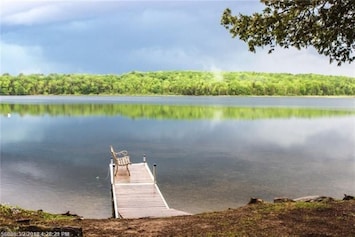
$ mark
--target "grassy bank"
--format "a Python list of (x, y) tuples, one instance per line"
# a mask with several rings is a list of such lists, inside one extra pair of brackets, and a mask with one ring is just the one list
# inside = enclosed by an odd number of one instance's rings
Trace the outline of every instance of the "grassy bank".
[(220, 95), (234, 95), (248, 96), (252, 95), (261, 96), (265, 95), (274, 96), (355, 96), (355, 85), (353, 77), (306, 74), (266, 73), (244, 72), (215, 72), (181, 71), (171, 71), (169, 72), (134, 72), (118, 75), (69, 74), (52, 74), (46, 75), (40, 74), (24, 75), (22, 74), (15, 76), (4, 74), (0, 76), (0, 95), (111, 95), (211, 95), (215, 96)]
[[(304, 202), (276, 203), (278, 204), (265, 203), (249, 205), (235, 209), (230, 209), (225, 211), (199, 214), (190, 216), (163, 218), (121, 219), (87, 219), (81, 220), (80, 218), (64, 215), (58, 215), (46, 214), (41, 211), (29, 211), (11, 207), (4, 206), (0, 206), (0, 232), (20, 231), (28, 230), (29, 227), (39, 226), (45, 229), (56, 227), (59, 231), (65, 228), (81, 229), (85, 236), (198, 236), (355, 236), (355, 200), (339, 201), (317, 202), (310, 203)], [(30, 219), (29, 223), (18, 223), (22, 219)]]

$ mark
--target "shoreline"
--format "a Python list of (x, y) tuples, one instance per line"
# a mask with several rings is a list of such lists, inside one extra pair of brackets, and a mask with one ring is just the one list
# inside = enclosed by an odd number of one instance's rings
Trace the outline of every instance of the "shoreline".
[(69, 212), (61, 214), (52, 214), (46, 213), (41, 210), (30, 211), (15, 207), (7, 207), (0, 204), (0, 236), (11, 236), (10, 233), (21, 233), (25, 234), (38, 233), (59, 233), (59, 236), (92, 236), (203, 236), (208, 235), (219, 236), (242, 236), (293, 236), (312, 234), (332, 236), (354, 236), (355, 229), (351, 228), (355, 225), (355, 200), (352, 195), (346, 200), (336, 200), (330, 197), (314, 196), (309, 196), (294, 200), (286, 198), (276, 198), (272, 204), (257, 198), (251, 198), (250, 203), (241, 207), (222, 211), (201, 213), (188, 216), (167, 217), (161, 218), (117, 219), (112, 218), (102, 219), (84, 219)]

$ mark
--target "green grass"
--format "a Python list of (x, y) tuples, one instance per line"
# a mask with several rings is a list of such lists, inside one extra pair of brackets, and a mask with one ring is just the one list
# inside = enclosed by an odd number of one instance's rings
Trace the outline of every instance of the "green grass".
[(52, 221), (65, 220), (71, 220), (75, 219), (75, 217), (58, 214), (51, 214), (40, 210), (36, 211), (30, 210), (26, 210), (21, 208), (8, 205), (0, 204), (0, 214), (3, 218), (7, 218), (14, 219), (21, 217), (22, 218), (30, 218), (36, 220)]

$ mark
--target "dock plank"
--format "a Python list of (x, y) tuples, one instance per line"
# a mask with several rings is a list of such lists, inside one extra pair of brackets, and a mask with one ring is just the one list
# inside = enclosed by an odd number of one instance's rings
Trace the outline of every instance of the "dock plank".
[[(169, 208), (169, 207), (159, 189), (158, 185), (154, 182), (154, 178), (147, 164), (148, 163), (137, 163), (129, 165), (130, 175), (129, 177), (127, 170), (123, 167), (119, 167), (117, 174), (113, 177), (113, 172), (111, 172), (111, 180), (112, 184), (115, 213), (119, 214), (123, 218), (161, 217), (187, 215), (191, 215), (189, 213)], [(111, 164), (111, 170), (113, 170), (112, 163)]]

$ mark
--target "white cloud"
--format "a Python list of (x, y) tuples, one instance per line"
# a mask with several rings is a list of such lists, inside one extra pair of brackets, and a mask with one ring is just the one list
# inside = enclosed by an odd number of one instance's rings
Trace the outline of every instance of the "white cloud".
[(34, 1), (22, 1), (12, 0), (10, 1), (6, 0), (1, 2), (1, 8), (0, 15), (2, 24), (9, 25), (31, 25), (45, 21), (53, 21), (59, 18), (59, 19), (65, 15), (62, 10), (63, 3), (58, 2)]
[[(26, 117), (26, 121), (30, 122), (28, 126), (22, 124), (22, 126), (14, 126), (14, 124), (21, 124), (21, 118), (16, 113), (9, 118), (2, 118), (0, 129), (2, 137), (2, 144), (6, 146), (11, 143), (16, 143), (28, 140), (30, 140), (33, 142), (40, 142), (44, 139), (44, 134), (38, 130), (38, 126), (43, 126), (40, 118), (30, 116)], [(9, 113), (12, 113), (12, 111), (5, 111)], [(33, 136), (34, 133), (37, 136)]]
[(257, 52), (255, 64), (259, 71), (268, 72), (276, 72), (299, 73), (306, 73), (329, 74), (337, 74), (351, 76), (355, 76), (354, 65), (350, 64), (344, 64), (340, 67), (335, 63), (329, 64), (329, 60), (326, 56), (320, 55), (312, 48), (300, 50), (295, 49), (291, 49), (277, 49), (271, 54), (267, 54), (265, 50)]
[(232, 43), (228, 42), (228, 39), (225, 39), (226, 43), (225, 47), (221, 47), (221, 51), (214, 52), (210, 55), (208, 51), (204, 52), (203, 66), (202, 70), (219, 71), (252, 71), (278, 73), (291, 73), (295, 74), (310, 73), (330, 75), (341, 75), (355, 77), (355, 69), (353, 64), (344, 63), (340, 67), (335, 63), (329, 64), (329, 60), (326, 56), (320, 55), (313, 49), (311, 48), (299, 50), (291, 48), (292, 49), (285, 49), (277, 48), (272, 54), (268, 54), (266, 49), (257, 49), (256, 53), (249, 52), (246, 44), (243, 43), (234, 39)]
[(46, 172), (42, 170), (42, 169), (31, 162), (23, 161), (24, 162), (9, 163), (11, 164), (7, 166), (7, 168), (11, 173), (19, 175), (23, 175), (28, 176), (36, 180), (41, 179), (46, 179), (51, 175), (46, 174)]
[(54, 23), (64, 21), (77, 21), (81, 19), (88, 19), (92, 17), (105, 15), (104, 13), (115, 11), (122, 6), (121, 2), (108, 1), (103, 4), (99, 1), (92, 1), (78, 0), (74, 1), (64, 0), (59, 1), (33, 0), (1, 0), (1, 8), (0, 12), (1, 24), (8, 25), (30, 25)]
[(57, 18), (60, 17), (61, 13), (61, 9), (59, 7), (52, 5), (43, 5), (33, 8), (27, 9), (22, 11), (7, 15), (5, 15), (2, 19), (3, 22), (9, 24), (32, 25), (32, 24), (41, 22), (44, 19), (52, 21)]
[[(342, 158), (351, 156), (353, 151), (345, 148), (351, 147), (355, 140), (355, 134), (353, 129), (344, 130), (345, 127), (351, 128), (354, 126), (354, 122), (353, 118), (337, 118), (334, 120), (327, 118), (325, 119), (316, 119), (312, 120), (304, 119), (298, 119), (278, 120), (258, 121), (257, 126), (250, 127), (253, 131), (243, 135), (245, 140), (252, 142), (257, 142), (274, 144), (283, 147), (288, 147), (310, 145), (310, 144), (315, 146), (319, 145), (314, 138), (323, 137), (331, 141), (335, 138), (335, 140), (339, 141), (338, 149), (334, 150), (332, 146), (327, 147), (323, 147), (322, 151), (327, 151), (327, 154), (332, 154), (332, 157)], [(333, 131), (343, 131), (337, 134)], [(339, 146), (343, 146), (344, 149), (340, 149)], [(248, 134), (253, 134), (253, 136), (249, 136)], [(338, 151), (342, 150), (342, 152)]]
[(195, 66), (199, 64), (197, 55), (197, 51), (192, 48), (188, 50), (183, 48), (175, 47), (171, 48), (153, 47), (149, 47), (145, 48), (140, 48), (136, 50), (131, 51), (129, 58), (132, 62), (136, 60), (140, 60), (140, 63), (146, 64), (154, 66), (160, 66), (163, 70), (165, 67), (174, 68), (191, 67)]
[[(161, 9), (152, 7), (143, 10), (139, 17), (140, 23), (150, 27), (154, 26), (157, 27), (163, 27), (167, 29), (173, 25), (181, 27), (183, 25), (190, 24), (194, 21), (196, 16), (191, 15), (181, 10), (167, 8), (169, 9)], [(172, 19), (179, 19), (179, 21), (172, 21)]]
[[(256, 54), (248, 52), (247, 45), (238, 39), (232, 39), (228, 33), (219, 23), (222, 12), (225, 7), (234, 7), (231, 2), (208, 1), (202, 6), (198, 3), (191, 1), (166, 2), (152, 1), (66, 1), (2, 0), (0, 14), (3, 27), (1, 49), (1, 71), (13, 73), (52, 72), (87, 72), (88, 68), (93, 73), (122, 73), (133, 70), (201, 70), (214, 71), (218, 79), (220, 71), (245, 71), (329, 74), (355, 76), (354, 66), (347, 64), (337, 67), (334, 63), (330, 65), (327, 57), (319, 55), (312, 49), (299, 51), (294, 49), (278, 49), (272, 54), (267, 54), (265, 50), (259, 49)], [(259, 11), (261, 5), (256, 2), (251, 3), (246, 1), (238, 4), (238, 10), (245, 12)]]
[(23, 74), (40, 73), (48, 73), (61, 71), (64, 68), (68, 66), (59, 64), (52, 62), (44, 57), (43, 51), (41, 47), (37, 45), (29, 46), (25, 46), (14, 44), (10, 44), (0, 41), (0, 74), (7, 73), (14, 74), (25, 73)]

